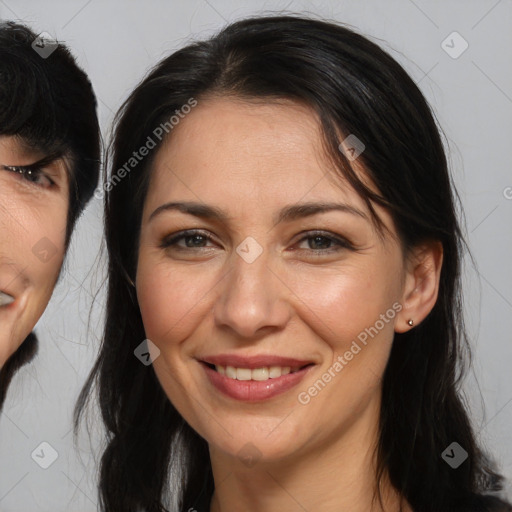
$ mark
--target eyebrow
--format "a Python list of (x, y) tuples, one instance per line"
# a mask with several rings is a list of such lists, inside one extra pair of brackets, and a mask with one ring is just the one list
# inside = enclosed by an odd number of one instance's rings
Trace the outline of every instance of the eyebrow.
[[(289, 205), (283, 208), (274, 219), (274, 226), (283, 222), (288, 222), (321, 213), (332, 211), (340, 211), (364, 218), (368, 220), (367, 215), (362, 211), (351, 205), (343, 203), (325, 202), (308, 202)], [(226, 223), (229, 221), (230, 217), (219, 208), (201, 203), (193, 202), (168, 202), (156, 208), (149, 217), (148, 222), (165, 211), (177, 211), (206, 219), (215, 220)]]

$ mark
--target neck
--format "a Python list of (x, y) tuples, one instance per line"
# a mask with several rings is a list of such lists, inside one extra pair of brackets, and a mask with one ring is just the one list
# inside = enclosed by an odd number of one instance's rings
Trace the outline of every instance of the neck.
[(215, 489), (211, 504), (210, 512), (226, 512), (234, 510), (243, 510), (247, 512), (301, 512), (305, 510), (320, 510), (327, 512), (413, 512), (404, 499), (401, 510), (399, 495), (389, 482), (387, 473), (381, 480), (382, 507), (376, 494), (375, 455), (374, 449), (378, 438), (377, 423), (379, 403), (371, 403), (352, 425), (345, 427), (342, 435), (338, 432), (321, 444), (317, 443), (285, 459), (267, 461), (261, 460), (251, 467), (244, 466), (237, 458), (219, 452), (211, 447), (210, 452), (215, 485)]

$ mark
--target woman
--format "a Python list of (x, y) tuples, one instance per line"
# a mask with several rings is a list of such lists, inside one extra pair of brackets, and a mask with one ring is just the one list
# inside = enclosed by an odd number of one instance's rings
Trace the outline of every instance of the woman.
[(507, 511), (507, 504), (488, 493), (499, 489), (499, 479), (479, 449), (457, 386), (460, 351), (466, 342), (461, 315), (459, 270), (462, 242), (443, 145), (430, 109), (414, 82), (391, 57), (367, 39), (337, 24), (294, 17), (267, 17), (235, 22), (210, 39), (183, 48), (159, 63), (128, 98), (118, 115), (105, 191), (106, 235), (110, 260), (107, 317), (101, 352), (77, 405), (76, 424), (96, 383), (108, 442), (101, 461), (100, 496), (104, 511), (299, 511)]
[(16, 370), (31, 359), (37, 350), (37, 339), (32, 330), (46, 307), (59, 276), (63, 260), (75, 222), (91, 197), (98, 181), (100, 149), (100, 136), (96, 110), (96, 101), (90, 82), (65, 46), (39, 38), (27, 27), (12, 22), (0, 23), (0, 390), (0, 410), (4, 400), (8, 385)]

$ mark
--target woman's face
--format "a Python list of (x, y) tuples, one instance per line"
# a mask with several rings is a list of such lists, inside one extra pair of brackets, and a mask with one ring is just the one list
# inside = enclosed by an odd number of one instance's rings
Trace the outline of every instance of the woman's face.
[(1, 135), (0, 140), (0, 343), (0, 368), (17, 349), (32, 330), (48, 304), (63, 261), (68, 203), (68, 179), (64, 161), (60, 159), (38, 170), (34, 169), (20, 173), (18, 169), (7, 169), (6, 167), (31, 165), (46, 156), (28, 148), (15, 137)]
[[(170, 400), (190, 425), (209, 442), (210, 448), (224, 455), (262, 457), (271, 460), (302, 453), (338, 437), (355, 422), (377, 422), (381, 383), (395, 330), (405, 330), (401, 303), (404, 279), (402, 251), (397, 241), (388, 235), (381, 241), (362, 199), (337, 177), (323, 155), (320, 128), (313, 113), (300, 105), (249, 103), (225, 98), (204, 100), (173, 129), (172, 135), (156, 156), (142, 220), (136, 287), (146, 335), (161, 351), (153, 363), (158, 379)], [(396, 233), (390, 216), (376, 205), (376, 211), (392, 233)], [(317, 205), (341, 204), (340, 209), (320, 209)]]

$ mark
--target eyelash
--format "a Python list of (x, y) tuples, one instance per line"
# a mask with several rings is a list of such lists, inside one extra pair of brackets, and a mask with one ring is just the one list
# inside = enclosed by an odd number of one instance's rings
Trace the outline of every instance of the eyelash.
[[(346, 239), (336, 236), (331, 233), (317, 230), (313, 230), (306, 236), (300, 239), (297, 243), (318, 237), (334, 242), (338, 247), (334, 249), (330, 248), (317, 250), (313, 249), (309, 249), (314, 254), (318, 256), (335, 253), (345, 249), (354, 250), (354, 248)], [(184, 239), (196, 236), (202, 236), (208, 241), (215, 241), (206, 233), (199, 230), (186, 230), (163, 238), (160, 244), (160, 248), (165, 249), (175, 246), (176, 247), (178, 242)], [(179, 250), (193, 250), (195, 247), (179, 247)], [(198, 247), (194, 249), (206, 249), (203, 247)], [(309, 250), (307, 249), (298, 249), (301, 250)]]
[[(8, 166), (4, 165), (1, 167), (5, 170), (22, 175), (22, 179), (36, 186), (43, 188), (49, 188), (56, 183), (44, 173), (43, 169), (39, 167), (23, 166)], [(39, 183), (35, 180), (31, 179), (34, 175), (37, 178), (43, 177), (49, 181), (49, 185), (46, 185)]]

